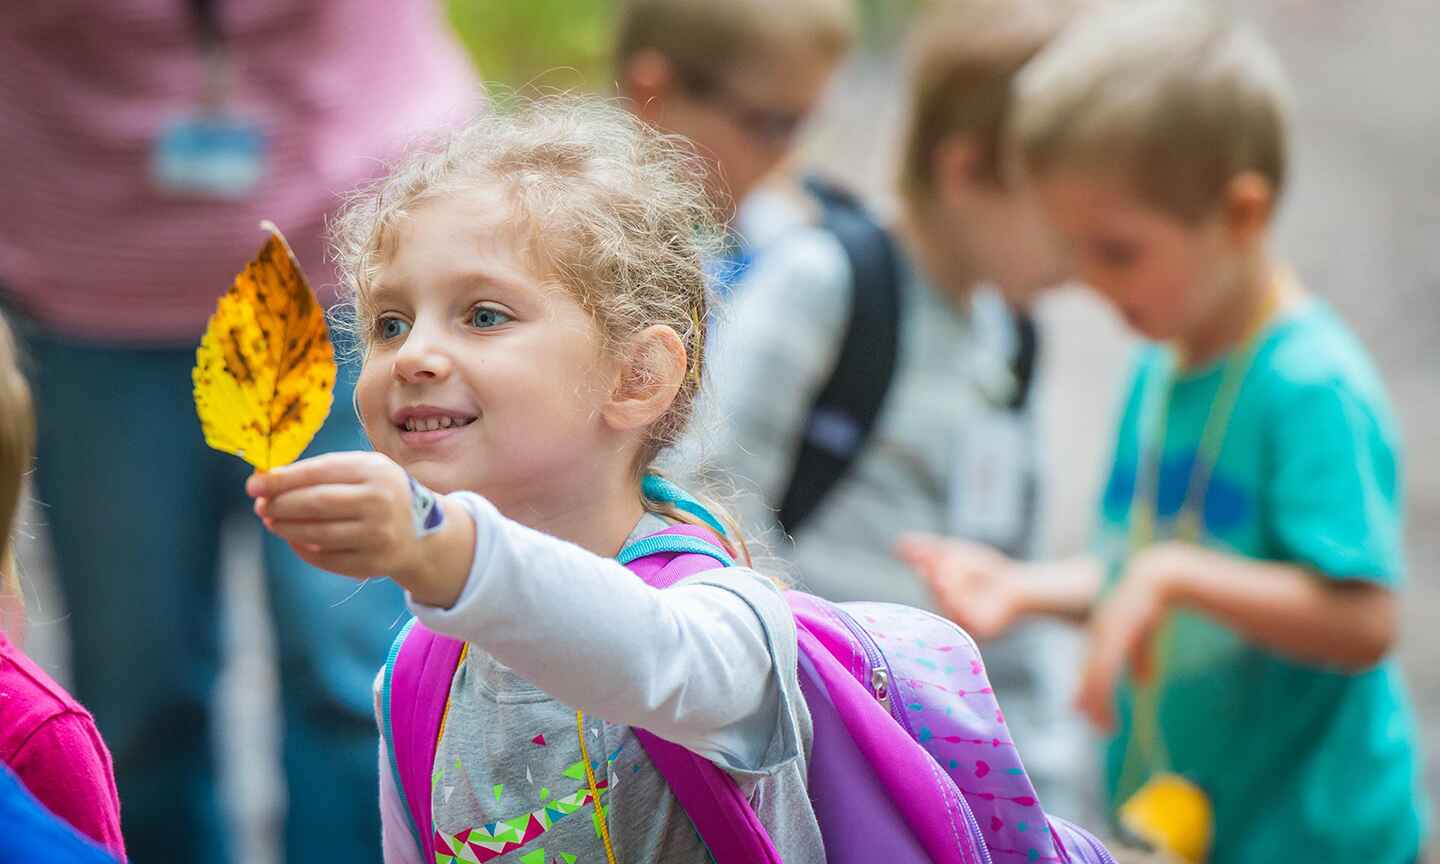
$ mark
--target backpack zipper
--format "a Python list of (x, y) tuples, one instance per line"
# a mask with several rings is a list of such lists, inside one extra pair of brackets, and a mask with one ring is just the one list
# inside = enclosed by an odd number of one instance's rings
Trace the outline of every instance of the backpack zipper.
[[(870, 685), (873, 696), (911, 738), (919, 741), (903, 710), (898, 710), (891, 693), (891, 684), (894, 676), (883, 654), (868, 633), (844, 610), (832, 604), (831, 609), (861, 647), (870, 669)], [(956, 797), (969, 830), (969, 835), (977, 851), (982, 864), (993, 864), (989, 849), (976, 819), (963, 794), (956, 788)]]
[(891, 698), (890, 687), (893, 675), (886, 660), (867, 632), (844, 610), (832, 604), (831, 608), (842, 623), (862, 649), (870, 672), (870, 688), (873, 696), (913, 739), (915, 734), (903, 712), (899, 711)]
[(893, 708), (889, 694), (889, 672), (882, 666), (871, 666), (871, 687), (875, 697), (882, 707), (894, 716)]
[(1102, 864), (1118, 864), (1117, 860), (1104, 844), (1099, 841), (1090, 831), (1059, 817), (1048, 817), (1052, 835), (1056, 840), (1058, 849), (1068, 862), (1076, 862), (1078, 850), (1073, 851), (1061, 841), (1061, 833), (1056, 831), (1053, 823), (1059, 821), (1069, 830), (1064, 834), (1079, 844), (1084, 844), (1093, 855), (1087, 855), (1084, 859)]

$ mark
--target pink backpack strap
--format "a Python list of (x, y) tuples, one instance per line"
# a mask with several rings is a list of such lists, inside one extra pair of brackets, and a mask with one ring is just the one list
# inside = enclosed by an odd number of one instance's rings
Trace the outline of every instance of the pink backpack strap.
[(383, 734), (396, 787), (404, 800), (421, 861), (435, 861), (435, 851), (431, 804), (431, 779), (440, 730), (454, 674), (460, 660), (463, 645), (461, 641), (437, 634), (412, 619), (395, 640), (387, 658), (381, 696)]
[[(734, 779), (709, 760), (644, 730), (637, 729), (633, 732), (695, 826), (716, 864), (783, 864), (768, 833)], [(654, 588), (666, 588), (690, 576), (721, 566), (733, 566), (732, 560), (716, 543), (712, 532), (689, 525), (677, 525), (636, 542), (621, 552), (618, 559)]]
[(771, 838), (734, 779), (708, 760), (680, 746), (640, 729), (634, 729), (637, 738), (689, 817), (716, 864), (783, 864)]
[[(403, 796), (422, 861), (435, 861), (430, 779), (446, 703), (463, 642), (439, 635), (412, 620), (396, 639), (387, 662), (382, 693), (383, 731), (397, 788)], [(684, 809), (717, 864), (783, 864), (767, 832), (733, 778), (710, 761), (646, 731), (634, 729), (637, 739)], [(716, 544), (713, 532), (690, 526), (676, 526), (631, 544), (616, 557), (652, 587), (665, 588), (698, 573), (734, 564), (729, 555)]]

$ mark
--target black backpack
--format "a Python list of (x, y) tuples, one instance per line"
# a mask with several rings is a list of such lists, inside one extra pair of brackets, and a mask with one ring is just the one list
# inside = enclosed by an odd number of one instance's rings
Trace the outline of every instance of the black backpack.
[[(792, 535), (852, 466), (870, 436), (893, 380), (899, 352), (902, 265), (894, 239), (852, 193), (814, 175), (805, 178), (804, 186), (821, 206), (821, 227), (835, 235), (844, 249), (853, 273), (851, 309), (836, 365), (809, 410), (800, 449), (777, 518), (786, 532)], [(1034, 322), (1027, 314), (1017, 318), (1017, 350), (1011, 364), (1017, 386), (1009, 409), (1019, 411), (1025, 406), (1033, 380), (1039, 338)]]

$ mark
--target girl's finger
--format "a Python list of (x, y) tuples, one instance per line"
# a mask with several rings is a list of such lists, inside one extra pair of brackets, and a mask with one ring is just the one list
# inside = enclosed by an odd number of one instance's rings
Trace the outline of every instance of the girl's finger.
[(369, 572), (367, 562), (368, 556), (348, 553), (329, 553), (306, 546), (290, 544), (292, 549), (299, 558), (312, 566), (324, 571), (356, 579), (366, 579), (381, 575)]
[(266, 527), (278, 536), (295, 545), (315, 547), (324, 552), (331, 553), (360, 551), (370, 547), (375, 533), (372, 525), (359, 520), (331, 521), (266, 520)]
[(369, 512), (373, 497), (373, 491), (369, 486), (360, 484), (324, 484), (291, 490), (270, 498), (257, 499), (257, 503), (264, 502), (256, 512), (263, 517), (278, 521), (296, 520), (343, 521), (357, 518)]
[(357, 451), (330, 453), (297, 462), (293, 464), (254, 474), (246, 482), (246, 492), (252, 497), (275, 497), (289, 490), (315, 485), (360, 483), (370, 479), (381, 457), (373, 453)]

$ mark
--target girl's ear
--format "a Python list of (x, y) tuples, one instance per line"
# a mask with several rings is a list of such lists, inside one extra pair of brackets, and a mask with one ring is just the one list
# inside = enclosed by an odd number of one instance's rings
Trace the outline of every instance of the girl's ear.
[(673, 328), (665, 325), (653, 325), (633, 336), (624, 353), (615, 389), (602, 413), (609, 425), (618, 430), (634, 430), (646, 428), (663, 417), (670, 408), (683, 385), (688, 366), (687, 352), (680, 337)]

